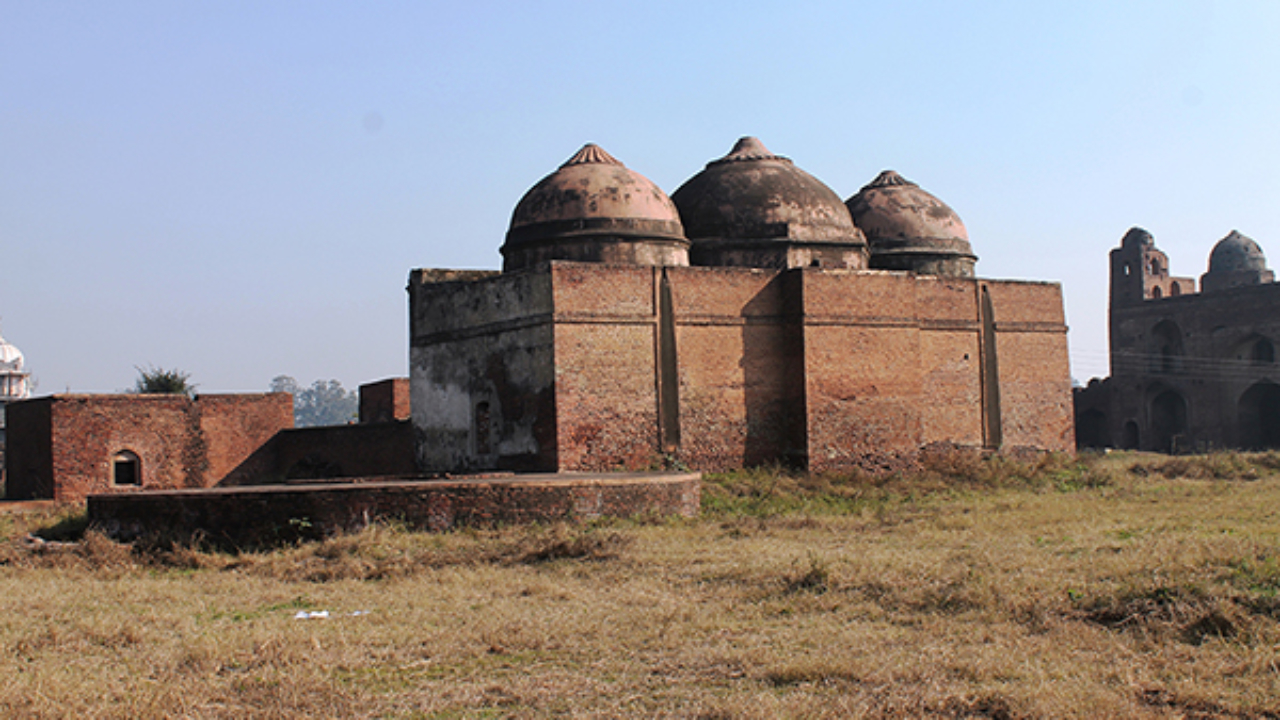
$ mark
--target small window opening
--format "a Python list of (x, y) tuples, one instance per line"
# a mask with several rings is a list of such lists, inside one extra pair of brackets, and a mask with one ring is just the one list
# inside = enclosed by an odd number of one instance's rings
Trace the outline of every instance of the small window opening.
[(1181, 292), (1180, 284), (1175, 283), (1170, 286), (1170, 296), (1175, 297), (1180, 296)]
[(112, 482), (116, 485), (122, 485), (137, 486), (141, 485), (141, 471), (139, 457), (130, 451), (121, 451), (114, 456), (112, 462)]
[(1152, 288), (1152, 297), (1155, 299), (1160, 299), (1162, 296), (1162, 291), (1160, 287), (1157, 286)]
[(1131, 275), (1131, 266), (1129, 263), (1125, 263), (1123, 267), (1123, 273), (1126, 277)]
[(1159, 275), (1161, 271), (1161, 267), (1157, 259), (1152, 259), (1150, 265), (1150, 270), (1151, 274), (1155, 275)]

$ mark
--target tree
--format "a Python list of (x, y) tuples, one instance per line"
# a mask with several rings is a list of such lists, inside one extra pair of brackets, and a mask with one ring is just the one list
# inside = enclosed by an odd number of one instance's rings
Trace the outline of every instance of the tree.
[(347, 424), (357, 419), (358, 397), (355, 392), (345, 390), (340, 382), (332, 379), (327, 381), (317, 380), (308, 388), (302, 388), (293, 377), (285, 375), (275, 377), (271, 382), (270, 387), (271, 392), (287, 392), (293, 396), (294, 404), (295, 427), (304, 427)]
[(149, 366), (145, 369), (135, 366), (139, 374), (132, 392), (140, 394), (181, 394), (189, 397), (194, 395), (197, 385), (190, 382), (190, 374), (177, 369), (166, 369)]

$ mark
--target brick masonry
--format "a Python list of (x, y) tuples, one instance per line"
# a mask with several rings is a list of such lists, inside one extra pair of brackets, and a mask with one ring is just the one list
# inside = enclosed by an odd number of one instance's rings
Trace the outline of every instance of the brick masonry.
[(1049, 283), (935, 277), (896, 272), (802, 268), (781, 270), (725, 267), (639, 267), (557, 261), (499, 275), (457, 277), (445, 271), (415, 271), (410, 280), (412, 413), (420, 470), (443, 472), (495, 469), (550, 471), (632, 470), (677, 461), (705, 471), (779, 462), (817, 471), (892, 466), (911, 462), (922, 447), (940, 443), (977, 447), (1070, 450), (1074, 443), (1066, 334), (1060, 286)]
[[(9, 425), (9, 472), (5, 491), (9, 499), (49, 498), (62, 502), (82, 502), (88, 494), (131, 492), (147, 489), (202, 488), (221, 482), (235, 484), (273, 472), (274, 459), (263, 449), (279, 430), (293, 426), (292, 402), (289, 394), (274, 394), (181, 396), (177, 395), (54, 395), (11, 403), (6, 409)], [(114, 464), (123, 452), (137, 459), (137, 483), (115, 483)]]
[(413, 481), (372, 478), (352, 482), (150, 492), (131, 495), (96, 494), (88, 499), (89, 520), (119, 539), (183, 539), (195, 536), (226, 546), (242, 547), (326, 536), (337, 532), (355, 530), (377, 521), (395, 520), (413, 528), (440, 531), (469, 526), (489, 526), (512, 523), (590, 520), (606, 516), (623, 517), (652, 514), (694, 517), (700, 509), (700, 475), (694, 473), (593, 475), (530, 475), (508, 478), (478, 478), (443, 481)]

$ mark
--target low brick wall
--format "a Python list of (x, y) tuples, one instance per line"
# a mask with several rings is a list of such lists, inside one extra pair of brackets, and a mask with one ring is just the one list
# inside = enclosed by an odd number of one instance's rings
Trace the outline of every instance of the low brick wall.
[(359, 528), (380, 520), (396, 520), (417, 529), (443, 531), (459, 527), (556, 521), (576, 521), (647, 514), (695, 516), (700, 508), (700, 473), (632, 473), (624, 474), (540, 474), (509, 477), (432, 480), (397, 478), (363, 478), (354, 481), (93, 495), (88, 498), (89, 521), (120, 540), (202, 538), (222, 546), (244, 547), (318, 538)]

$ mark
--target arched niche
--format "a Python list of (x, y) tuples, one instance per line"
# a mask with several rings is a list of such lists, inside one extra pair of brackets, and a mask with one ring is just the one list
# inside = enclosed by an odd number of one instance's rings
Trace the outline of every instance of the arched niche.
[(1151, 330), (1148, 352), (1151, 359), (1153, 372), (1169, 374), (1179, 372), (1182, 368), (1183, 344), (1182, 333), (1177, 324), (1167, 319), (1160, 321)]
[(1098, 409), (1092, 408), (1081, 413), (1077, 421), (1076, 434), (1077, 445), (1078, 449), (1097, 449), (1110, 447), (1111, 443), (1108, 430), (1106, 413)]
[(1151, 427), (1155, 449), (1162, 452), (1175, 453), (1184, 448), (1178, 448), (1187, 426), (1187, 405), (1182, 395), (1175, 390), (1166, 389), (1153, 396), (1150, 406)]
[(1241, 446), (1250, 449), (1275, 448), (1280, 446), (1280, 386), (1273, 382), (1264, 380), (1254, 384), (1243, 393), (1238, 403), (1238, 432)]

